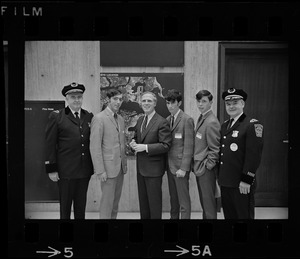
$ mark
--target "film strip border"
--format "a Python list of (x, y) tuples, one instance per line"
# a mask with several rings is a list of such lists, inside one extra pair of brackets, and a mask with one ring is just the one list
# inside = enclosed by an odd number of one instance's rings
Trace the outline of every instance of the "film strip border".
[(123, 40), (151, 40), (155, 39), (164, 40), (215, 40), (219, 39), (226, 40), (283, 40), (293, 36), (300, 28), (300, 23), (297, 17), (299, 13), (298, 5), (289, 3), (203, 3), (192, 1), (185, 3), (159, 3), (155, 2), (137, 3), (133, 1), (120, 1), (120, 3), (71, 3), (47, 3), (41, 2), (18, 4), (3, 1), (1, 8), (1, 15), (4, 21), (3, 31), (4, 39), (24, 36), (26, 40), (40, 39), (45, 40), (59, 39), (64, 40), (74, 39)]
[[(22, 40), (189, 40), (267, 40), (278, 41), (285, 40), (292, 41), (290, 45), (297, 55), (290, 56), (295, 65), (299, 59), (297, 35), (300, 31), (299, 5), (288, 3), (248, 3), (242, 4), (230, 3), (224, 4), (196, 3), (192, 1), (188, 3), (164, 4), (149, 3), (139, 4), (128, 1), (117, 3), (102, 3), (98, 4), (70, 3), (53, 4), (41, 2), (29, 3), (8, 2), (2, 1), (1, 6), (1, 13), (3, 37), (16, 50), (23, 47)], [(299, 255), (296, 236), (299, 225), (293, 204), (299, 203), (297, 195), (290, 195), (289, 219), (284, 221), (277, 220), (233, 221), (203, 221), (195, 220), (179, 222), (167, 221), (79, 221), (69, 222), (45, 220), (25, 220), (23, 210), (24, 199), (16, 194), (10, 200), (9, 209), (12, 210), (9, 231), (8, 254), (13, 257), (78, 257), (195, 257), (207, 256), (218, 257), (285, 257)], [(22, 71), (18, 68), (19, 80), (16, 76), (12, 85), (22, 85)], [(23, 185), (22, 181), (14, 175), (10, 187)], [(24, 57), (17, 56), (23, 51), (9, 54), (21, 64)], [(295, 67), (291, 71), (294, 83), (297, 73)], [(19, 170), (17, 163), (13, 168)], [(15, 192), (19, 189), (14, 187)]]
[[(171, 221), (167, 222), (161, 221), (156, 222), (150, 221), (81, 221), (73, 222), (37, 221), (33, 220), (24, 224), (22, 240), (18, 249), (9, 252), (16, 257), (46, 257), (40, 253), (52, 254), (65, 257), (89, 258), (94, 257), (104, 258), (113, 257), (124, 257), (128, 256), (144, 258), (183, 257), (266, 257), (283, 258), (288, 255), (297, 253), (298, 247), (289, 247), (289, 239), (286, 234), (290, 232), (287, 222), (278, 220), (270, 222), (262, 221), (254, 222), (216, 221), (212, 222), (206, 221), (185, 221), (179, 222)], [(11, 245), (11, 249), (16, 247)]]

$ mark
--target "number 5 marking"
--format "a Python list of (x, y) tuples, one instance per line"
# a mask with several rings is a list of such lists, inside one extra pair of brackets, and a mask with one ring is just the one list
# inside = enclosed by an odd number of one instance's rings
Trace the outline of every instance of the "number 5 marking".
[(192, 247), (192, 251), (198, 251), (196, 253), (192, 253), (193, 256), (199, 256), (201, 253), (200, 248), (199, 250), (200, 246), (198, 245), (193, 245)]
[(64, 257), (69, 258), (71, 258), (73, 255), (72, 247), (65, 247), (64, 252), (65, 253)]

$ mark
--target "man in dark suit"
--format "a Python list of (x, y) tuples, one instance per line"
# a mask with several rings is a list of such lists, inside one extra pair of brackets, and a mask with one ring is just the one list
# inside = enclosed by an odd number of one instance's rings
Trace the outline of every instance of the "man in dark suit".
[(254, 196), (256, 185), (256, 180), (255, 176), (261, 160), (263, 145), (263, 125), (256, 119), (252, 119), (246, 116), (243, 112), (247, 95), (242, 89), (231, 88), (222, 93), (222, 97), (225, 101), (225, 107), (230, 119), (224, 122), (221, 127), (221, 144), (220, 155), (219, 178), (219, 183), (221, 187), (221, 195), (222, 203), (225, 219), (254, 219), (254, 208), (255, 210)]
[(170, 213), (171, 219), (190, 219), (191, 215), (191, 203), (189, 191), (189, 179), (194, 148), (194, 123), (193, 119), (181, 110), (180, 107), (182, 103), (182, 94), (177, 90), (173, 89), (168, 91), (167, 95), (165, 97), (167, 107), (171, 115), (166, 118), (170, 123), (172, 135), (172, 144), (168, 154), (168, 163), (167, 172), (169, 189), (171, 209)]
[(157, 113), (156, 114), (155, 108), (157, 100), (156, 96), (151, 92), (144, 92), (141, 97), (141, 103), (145, 116), (139, 117), (135, 130), (135, 137), (130, 144), (130, 145), (136, 153), (137, 157), (137, 181), (141, 219), (161, 219), (162, 215), (162, 178), (166, 168), (166, 155), (171, 145), (172, 139), (171, 133), (168, 121)]
[(95, 169), (95, 173), (101, 182), (101, 189), (102, 191), (100, 205), (100, 219), (117, 219), (118, 208), (122, 190), (124, 178), (124, 175), (127, 171), (127, 163), (125, 153), (124, 119), (116, 113), (118, 112), (123, 100), (123, 95), (118, 89), (111, 89), (107, 91), (107, 96), (109, 100), (108, 104), (105, 110), (97, 114), (93, 117), (91, 125), (90, 148), (93, 164)]
[(197, 106), (201, 114), (197, 122), (195, 132), (194, 166), (193, 167), (196, 178), (200, 201), (203, 212), (203, 219), (217, 219), (217, 203), (215, 195), (218, 187), (216, 182), (217, 172), (217, 166), (219, 157), (220, 141), (220, 123), (212, 111), (211, 108), (213, 101), (213, 95), (207, 90), (201, 90), (196, 95)]
[(74, 214), (75, 219), (85, 219), (86, 196), (90, 178), (93, 173), (93, 167), (89, 148), (90, 128), (90, 124), (93, 114), (81, 108), (85, 87), (81, 84), (73, 83), (64, 87), (61, 92), (65, 96), (68, 106), (64, 109), (51, 112), (49, 116), (49, 120), (46, 129), (46, 157), (45, 162), (46, 170), (51, 180), (58, 183), (59, 188), (60, 210), (60, 219), (70, 219), (71, 207), (73, 202)]

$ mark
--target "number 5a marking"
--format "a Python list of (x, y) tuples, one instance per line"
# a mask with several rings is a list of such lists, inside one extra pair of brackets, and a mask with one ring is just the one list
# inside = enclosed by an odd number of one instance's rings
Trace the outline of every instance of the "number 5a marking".
[(73, 257), (73, 254), (72, 247), (65, 247), (64, 250), (64, 254), (65, 252), (64, 257), (69, 258)]
[(200, 247), (199, 245), (193, 245), (192, 247), (192, 251), (196, 251), (197, 252), (192, 252), (192, 255), (195, 256), (199, 256), (201, 254)]

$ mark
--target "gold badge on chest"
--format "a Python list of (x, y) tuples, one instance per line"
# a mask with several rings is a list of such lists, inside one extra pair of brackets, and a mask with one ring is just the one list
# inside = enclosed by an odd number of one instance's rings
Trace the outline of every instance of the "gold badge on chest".
[(238, 135), (239, 131), (234, 130), (232, 133), (232, 137), (238, 137)]

